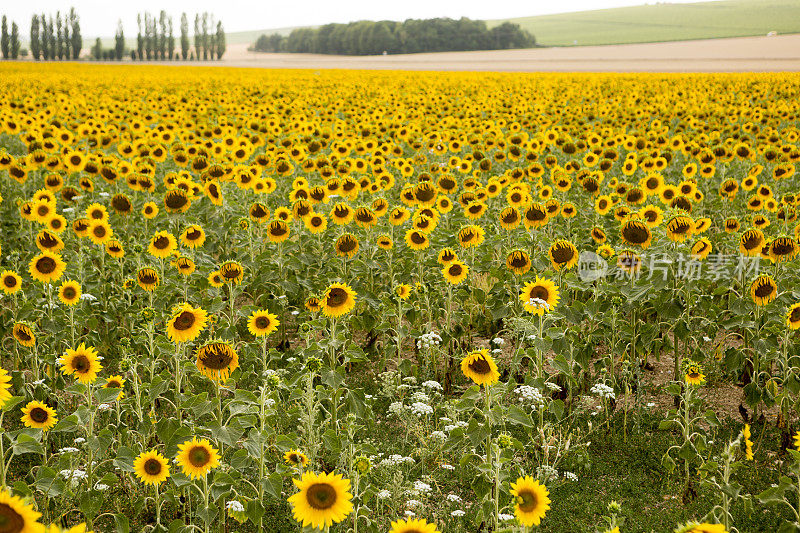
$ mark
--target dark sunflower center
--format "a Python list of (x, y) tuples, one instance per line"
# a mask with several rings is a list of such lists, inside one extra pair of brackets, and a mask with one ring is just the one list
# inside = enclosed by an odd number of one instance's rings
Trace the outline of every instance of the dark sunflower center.
[(411, 235), (410, 239), (414, 244), (419, 245), (423, 244), (426, 242), (426, 238), (421, 233), (417, 232), (413, 232)]
[(227, 279), (235, 279), (239, 277), (241, 270), (235, 265), (229, 265), (221, 271), (222, 276)]
[(510, 211), (502, 218), (503, 222), (509, 224), (514, 222), (518, 220), (517, 213), (514, 211)]
[(16, 335), (19, 340), (26, 342), (32, 340), (32, 336), (25, 327), (21, 327), (16, 330)]
[(200, 358), (205, 366), (213, 370), (222, 370), (227, 368), (233, 360), (233, 349), (224, 343), (215, 343), (207, 346), (201, 349)]
[(334, 211), (334, 215), (338, 218), (344, 218), (349, 214), (349, 210), (345, 207), (336, 207)]
[(255, 321), (255, 324), (256, 328), (262, 330), (267, 328), (270, 326), (271, 322), (269, 318), (265, 316), (258, 316)]
[(677, 220), (673, 225), (672, 232), (676, 234), (682, 234), (688, 232), (691, 226), (688, 222), (681, 220)]
[(326, 302), (328, 307), (333, 307), (333, 308), (342, 306), (346, 302), (348, 298), (348, 294), (343, 288), (335, 287), (329, 291), (328, 296)]
[(81, 354), (72, 359), (71, 365), (74, 371), (80, 374), (88, 372), (91, 366), (89, 359), (85, 355)]
[(627, 225), (623, 230), (623, 237), (629, 242), (633, 244), (642, 244), (647, 241), (649, 237), (649, 233), (645, 225), (638, 224), (631, 225)]
[(572, 248), (566, 245), (560, 245), (553, 250), (553, 258), (556, 263), (560, 264), (569, 262), (574, 256), (574, 252)]
[(330, 508), (337, 502), (337, 494), (335, 488), (326, 483), (316, 483), (307, 488), (306, 497), (308, 503), (313, 509), (320, 510), (325, 510)]
[(522, 501), (519, 505), (520, 510), (524, 512), (531, 512), (535, 510), (538, 506), (538, 502), (537, 495), (532, 491), (523, 491), (519, 493), (519, 497)]
[(433, 199), (435, 195), (435, 191), (429, 187), (420, 187), (416, 193), (417, 199), (423, 202), (427, 202)]
[(112, 205), (117, 211), (126, 212), (131, 209), (131, 204), (129, 199), (123, 196), (115, 196), (112, 201)]
[(456, 277), (460, 276), (462, 274), (463, 270), (462, 266), (459, 264), (455, 264), (450, 266), (448, 271), (451, 276)]
[(540, 285), (538, 285), (531, 288), (529, 295), (530, 299), (537, 298), (547, 302), (549, 299), (549, 291), (547, 288)]
[(772, 253), (777, 256), (789, 255), (794, 252), (795, 247), (794, 242), (789, 239), (784, 238), (780, 238), (773, 241), (772, 248)]
[(146, 473), (151, 476), (155, 476), (159, 475), (162, 471), (163, 466), (160, 461), (154, 458), (149, 458), (145, 463), (143, 468)]
[(153, 245), (156, 249), (161, 250), (167, 249), (169, 247), (170, 241), (167, 237), (163, 236), (160, 236), (154, 240)]
[(251, 212), (252, 216), (256, 218), (263, 218), (267, 214), (264, 208), (260, 204), (256, 204), (253, 208)]
[(44, 409), (40, 407), (35, 407), (29, 413), (30, 419), (37, 423), (41, 424), (47, 421), (49, 417), (49, 413)]
[(81, 162), (81, 158), (78, 156), (72, 156), (70, 159), (71, 164), (76, 166), (79, 165)]
[(37, 208), (37, 212), (39, 216), (45, 216), (50, 213), (50, 209), (46, 205), (42, 205)]
[(69, 300), (75, 298), (76, 294), (76, 291), (74, 287), (69, 286), (64, 289), (63, 294), (64, 297)]
[(281, 236), (286, 234), (287, 232), (286, 227), (282, 224), (274, 224), (270, 229), (270, 233), (275, 236)]
[(646, 183), (646, 187), (650, 190), (654, 190), (658, 188), (659, 186), (659, 180), (656, 178), (649, 178)]
[(101, 210), (97, 209), (98, 210), (93, 210), (90, 214), (91, 219), (99, 220), (103, 218), (103, 213)]
[(199, 230), (195, 229), (190, 229), (186, 234), (186, 238), (191, 241), (197, 240), (200, 238), (202, 234)]
[(211, 458), (209, 451), (204, 447), (196, 446), (191, 448), (188, 454), (188, 459), (191, 465), (197, 468), (203, 467), (207, 465)]
[(39, 238), (39, 243), (45, 248), (52, 248), (58, 246), (58, 239), (53, 235), (48, 232), (44, 232)]
[(544, 220), (546, 217), (546, 213), (539, 209), (529, 209), (526, 213), (526, 218), (530, 221), (534, 222)]
[(470, 242), (475, 236), (474, 231), (473, 233), (470, 229), (469, 231), (462, 232), (461, 238), (462, 242)]
[(796, 322), (800, 321), (800, 307), (796, 307), (791, 311), (790, 316), (790, 321), (792, 322)]
[(174, 321), (173, 327), (177, 330), (184, 331), (189, 329), (196, 323), (196, 318), (194, 314), (190, 311), (184, 311), (179, 315), (178, 315)]
[(491, 372), (491, 368), (489, 364), (483, 357), (479, 357), (472, 361), (468, 366), (471, 370), (477, 374), (482, 375), (488, 374)]
[(17, 282), (15, 277), (8, 275), (10, 276), (5, 276), (3, 279), (3, 285), (8, 288), (12, 288), (16, 286)]
[(512, 258), (510, 262), (511, 266), (517, 268), (521, 268), (529, 264), (526, 258), (520, 254), (515, 254)]
[(755, 291), (755, 295), (759, 298), (764, 298), (770, 296), (773, 292), (774, 289), (772, 284), (768, 282), (763, 282), (757, 287)]
[(105, 227), (101, 225), (97, 225), (93, 230), (93, 233), (96, 237), (101, 238), (105, 237), (107, 233), (107, 231)]
[(7, 504), (0, 504), (0, 533), (20, 533), (25, 527), (25, 519)]
[(49, 274), (55, 271), (57, 266), (56, 262), (53, 258), (49, 257), (41, 257), (36, 263), (36, 269), (39, 273), (44, 274)]
[(147, 272), (142, 272), (138, 274), (138, 278), (141, 283), (146, 285), (155, 284), (158, 278), (155, 272), (145, 271)]

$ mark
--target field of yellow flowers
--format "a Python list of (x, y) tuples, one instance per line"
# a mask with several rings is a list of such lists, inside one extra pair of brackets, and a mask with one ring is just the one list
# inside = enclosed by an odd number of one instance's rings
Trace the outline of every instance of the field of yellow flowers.
[(673, 75), (436, 73), (244, 70), (209, 68), (3, 64), (0, 75), (0, 532), (307, 531), (382, 533), (489, 532), (800, 532), (800, 344), (799, 225), (800, 74)]

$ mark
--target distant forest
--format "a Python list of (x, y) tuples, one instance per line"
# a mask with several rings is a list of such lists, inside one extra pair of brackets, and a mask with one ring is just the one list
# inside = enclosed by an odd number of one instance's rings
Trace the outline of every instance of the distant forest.
[(362, 21), (345, 24), (328, 24), (315, 29), (305, 28), (295, 29), (288, 36), (274, 35), (261, 35), (252, 49), (263, 52), (315, 53), (322, 54), (355, 55), (404, 54), (410, 53), (528, 48), (536, 46), (535, 38), (517, 24), (507, 22), (488, 30), (485, 21), (463, 18), (456, 20), (444, 18), (422, 20), (410, 19), (403, 22), (385, 21)]

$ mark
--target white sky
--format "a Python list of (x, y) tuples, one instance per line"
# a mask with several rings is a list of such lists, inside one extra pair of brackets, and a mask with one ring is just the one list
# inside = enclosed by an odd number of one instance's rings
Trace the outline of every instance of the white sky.
[[(369, 1), (343, 0), (301, 0), (292, 2), (260, 0), (134, 0), (38, 0), (34, 1), (0, 0), (0, 13), (19, 23), (21, 35), (28, 37), (32, 12), (51, 14), (59, 10), (65, 13), (73, 5), (81, 18), (81, 28), (84, 38), (114, 36), (118, 18), (122, 20), (127, 39), (136, 35), (136, 14), (145, 11), (156, 13), (168, 5), (167, 14), (172, 15), (176, 35), (182, 11), (186, 11), (189, 16), (191, 33), (195, 12), (209, 11), (222, 21), (226, 32), (230, 32), (323, 24), (333, 22), (344, 23), (357, 20), (404, 20), (408, 18), (459, 17), (464, 16), (475, 19), (497, 19), (636, 5), (657, 2), (641, 0), (494, 0), (376, 0)], [(689, 3), (698, 0), (671, 0), (671, 3)]]

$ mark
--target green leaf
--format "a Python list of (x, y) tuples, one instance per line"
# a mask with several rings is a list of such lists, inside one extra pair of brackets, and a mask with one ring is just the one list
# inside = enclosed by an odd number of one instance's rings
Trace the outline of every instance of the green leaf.
[(528, 428), (533, 428), (533, 422), (531, 416), (524, 412), (519, 407), (515, 405), (511, 405), (508, 410), (506, 414), (507, 418), (516, 423)]

